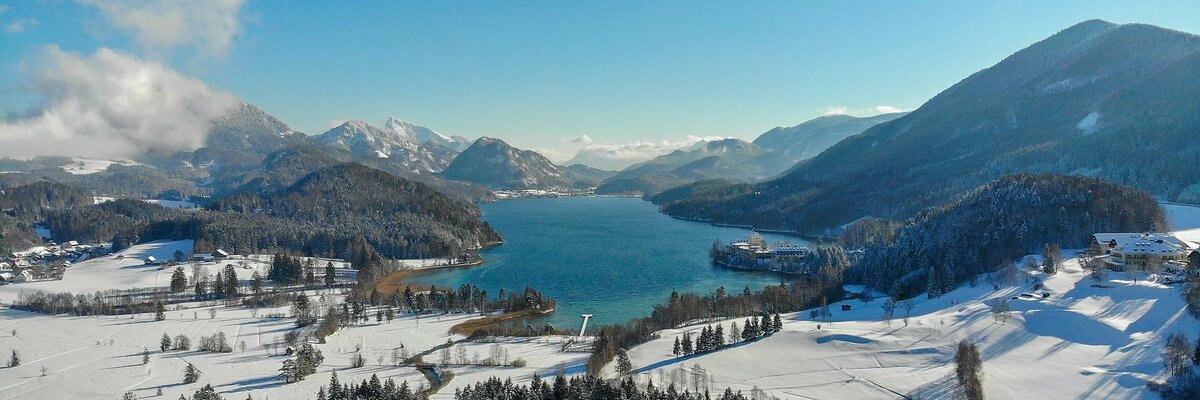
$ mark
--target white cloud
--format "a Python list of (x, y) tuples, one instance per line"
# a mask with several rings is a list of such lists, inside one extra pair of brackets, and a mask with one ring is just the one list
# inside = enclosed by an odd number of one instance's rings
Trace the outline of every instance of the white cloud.
[(64, 51), (56, 47), (46, 47), (29, 86), (41, 97), (42, 108), (31, 116), (6, 121), (0, 125), (0, 155), (25, 158), (37, 155), (58, 155), (96, 157), (129, 157), (150, 149), (169, 151), (189, 150), (203, 145), (213, 120), (239, 104), (239, 100), (231, 94), (213, 89), (201, 81), (181, 74), (161, 64), (142, 60), (132, 55), (105, 48), (100, 49), (90, 56)]
[(593, 143), (593, 139), (588, 135), (585, 134), (567, 139), (568, 142), (572, 143), (585, 145), (589, 145)]
[(841, 106), (830, 106), (825, 108), (823, 112), (824, 116), (839, 115), (872, 116), (882, 114), (896, 113), (910, 111), (901, 107), (886, 105), (878, 105), (873, 107), (865, 109), (850, 109), (849, 107)]
[[(0, 21), (3, 25), (3, 29), (5, 33), (13, 34), (22, 32), (29, 27), (35, 26), (40, 22), (36, 19), (32, 18), (17, 18), (9, 22), (4, 22)], [(0, 15), (4, 14), (9, 10), (9, 6), (0, 4)]]
[(18, 33), (22, 32), (29, 27), (38, 25), (38, 20), (30, 18), (20, 18), (10, 23), (5, 26), (4, 31), (11, 34)]
[(242, 25), (238, 15), (245, 0), (184, 0), (164, 1), (142, 0), (78, 0), (83, 3), (97, 7), (112, 24), (133, 34), (141, 47), (153, 51), (163, 51), (181, 47), (194, 47), (205, 56), (219, 58), (228, 55), (235, 37), (241, 33)]
[(831, 106), (825, 108), (823, 115), (827, 116), (834, 115), (844, 115), (848, 114), (848, 108), (840, 106)]
[(880, 114), (886, 114), (904, 112), (909, 111), (900, 107), (885, 105), (880, 105), (874, 107), (874, 111)]
[(602, 169), (617, 170), (622, 169), (632, 164), (649, 160), (655, 157), (680, 149), (688, 150), (704, 142), (725, 139), (725, 137), (715, 136), (702, 136), (686, 135), (681, 140), (637, 141), (621, 144), (593, 144), (582, 147), (576, 153), (566, 164), (580, 163)]
[(560, 164), (564, 161), (569, 159), (571, 155), (555, 149), (549, 148), (531, 148), (531, 150), (540, 154), (544, 156), (554, 162)]

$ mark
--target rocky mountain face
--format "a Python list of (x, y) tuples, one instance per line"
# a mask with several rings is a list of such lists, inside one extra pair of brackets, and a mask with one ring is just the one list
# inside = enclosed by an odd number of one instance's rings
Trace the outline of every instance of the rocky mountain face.
[(704, 191), (666, 205), (663, 211), (677, 216), (817, 232), (867, 216), (906, 218), (994, 178), (1020, 172), (1045, 172), (1098, 177), (1133, 186), (1170, 199), (1200, 197), (1200, 143), (1193, 139), (1200, 130), (1200, 58), (1200, 36), (1141, 24), (1120, 25), (1096, 20), (1080, 23), (1022, 50), (948, 88), (911, 113), (849, 137), (777, 178), (737, 191)]
[(393, 117), (389, 117), (384, 126), (384, 129), (410, 138), (414, 141), (420, 144), (425, 144), (434, 143), (452, 149), (456, 152), (461, 152), (471, 145), (473, 142), (461, 136), (448, 136), (440, 133), (432, 129)]
[(348, 121), (320, 135), (313, 137), (313, 141), (328, 148), (348, 151), (360, 157), (387, 158), (414, 174), (441, 172), (457, 154), (453, 149), (439, 145), (427, 146), (421, 143), (405, 129), (422, 130), (428, 129), (409, 124), (405, 125), (398, 123), (394, 119), (389, 121), (388, 128), (380, 128), (361, 121)]
[(890, 113), (867, 117), (858, 117), (847, 115), (831, 115), (819, 117), (791, 127), (778, 127), (765, 132), (752, 142), (767, 151), (776, 151), (798, 160), (811, 158), (846, 138), (860, 133), (873, 126), (901, 117), (907, 113)]
[(261, 162), (266, 155), (290, 146), (308, 143), (307, 135), (295, 131), (285, 123), (255, 106), (247, 103), (243, 103), (222, 117), (214, 121), (206, 139), (204, 147), (191, 151), (172, 153), (151, 152), (140, 157), (140, 161), (156, 166), (173, 175), (181, 178), (200, 180), (222, 169), (240, 169), (251, 168)]
[(635, 164), (606, 180), (597, 189), (597, 193), (631, 193), (654, 194), (670, 188), (701, 180), (722, 179), (734, 182), (748, 182), (760, 180), (777, 175), (793, 165), (797, 161), (781, 152), (768, 151), (757, 145), (738, 139), (725, 139), (706, 143), (693, 150), (678, 150), (643, 163)]
[(495, 189), (522, 189), (572, 186), (573, 182), (561, 168), (543, 156), (533, 151), (517, 149), (499, 139), (484, 137), (479, 139), (457, 157), (441, 174), (446, 179), (474, 182)]

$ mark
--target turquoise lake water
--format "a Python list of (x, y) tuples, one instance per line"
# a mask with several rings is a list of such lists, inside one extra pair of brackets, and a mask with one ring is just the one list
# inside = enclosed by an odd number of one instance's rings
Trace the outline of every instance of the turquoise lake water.
[[(748, 237), (750, 230), (678, 220), (659, 213), (654, 204), (635, 198), (574, 197), (551, 199), (516, 199), (483, 205), (484, 219), (502, 234), (506, 243), (483, 252), (484, 265), (468, 268), (437, 271), (411, 278), (414, 283), (450, 286), (471, 283), (482, 286), (494, 297), (501, 287), (513, 292), (531, 286), (558, 300), (557, 313), (545, 319), (559, 328), (578, 330), (582, 313), (594, 314), (593, 323), (605, 324), (622, 323), (648, 314), (654, 305), (665, 302), (672, 290), (681, 292), (710, 293), (722, 285), (732, 292), (748, 286), (754, 291), (787, 278), (777, 274), (728, 270), (712, 266), (707, 255), (714, 240), (726, 241)], [(795, 237), (764, 234), (769, 243), (784, 241), (806, 245), (810, 243)]]

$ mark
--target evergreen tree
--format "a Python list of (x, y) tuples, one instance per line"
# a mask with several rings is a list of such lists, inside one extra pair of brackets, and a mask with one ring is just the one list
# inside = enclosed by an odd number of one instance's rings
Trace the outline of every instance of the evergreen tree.
[(182, 292), (186, 289), (187, 285), (187, 280), (184, 272), (182, 267), (177, 267), (172, 274), (170, 282), (170, 289), (172, 293), (178, 293)]
[(738, 326), (736, 321), (731, 322), (731, 326), (729, 334), (729, 343), (733, 344), (743, 340), (742, 334)]
[(617, 363), (616, 368), (618, 373), (623, 376), (630, 374), (632, 371), (632, 366), (628, 356), (624, 348), (617, 351)]
[(202, 374), (190, 363), (185, 367), (185, 375), (183, 381), (184, 384), (189, 384), (197, 382)]
[(289, 358), (284, 360), (280, 369), (279, 377), (287, 383), (293, 383), (303, 379), (298, 371), (297, 364), (294, 360)]
[(157, 302), (155, 305), (155, 321), (161, 321), (165, 320), (165, 308), (161, 302)]
[(222, 400), (222, 398), (211, 386), (206, 384), (205, 386), (195, 392), (192, 397), (192, 400)]
[(233, 298), (239, 295), (238, 289), (239, 283), (236, 273), (232, 265), (226, 265), (224, 269), (226, 280), (223, 284), (225, 285), (225, 293), (228, 298)]
[(14, 348), (11, 352), (10, 359), (8, 363), (8, 367), (18, 367), (21, 363), (21, 359), (17, 351)]
[(328, 400), (347, 400), (347, 394), (343, 392), (343, 388), (339, 382), (337, 376), (336, 371), (334, 371), (331, 376), (330, 381), (328, 393), (329, 397)]
[(143, 350), (142, 359), (142, 364), (145, 365), (149, 363), (150, 361), (149, 351), (145, 349)]
[(773, 332), (777, 333), (781, 331), (782, 327), (782, 321), (780, 316), (777, 312), (773, 317), (772, 328)]
[(227, 286), (225, 284), (226, 281), (223, 276), (222, 272), (218, 271), (213, 277), (211, 287), (212, 285), (213, 293), (217, 298), (226, 298), (226, 290)]
[(170, 349), (172, 341), (170, 337), (165, 332), (160, 339), (160, 351), (164, 352)]
[(193, 275), (194, 290), (194, 294), (197, 299), (201, 299), (207, 294), (206, 290), (207, 282), (205, 277), (197, 275)]
[[(676, 356), (680, 356), (681, 354), (681, 346), (680, 337), (676, 336), (674, 341), (672, 354)], [(1200, 349), (1200, 347), (1197, 348)]]
[(693, 343), (690, 334), (685, 334), (682, 341), (681, 351), (683, 355), (689, 355), (693, 354)]
[(336, 276), (336, 272), (332, 260), (325, 265), (324, 281), (327, 288), (331, 288), (335, 283)]
[(715, 328), (714, 341), (717, 348), (725, 346), (725, 339), (723, 330), (722, 325), (718, 324)]

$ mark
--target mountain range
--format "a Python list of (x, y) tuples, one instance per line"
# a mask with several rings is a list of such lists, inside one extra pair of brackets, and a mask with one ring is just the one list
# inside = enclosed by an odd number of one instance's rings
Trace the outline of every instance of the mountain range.
[(769, 151), (754, 144), (740, 139), (724, 139), (705, 143), (692, 150), (678, 150), (629, 167), (606, 180), (596, 189), (597, 193), (611, 194), (622, 193), (633, 193), (652, 194), (677, 186), (705, 179), (724, 179), (732, 181), (756, 181), (776, 175), (795, 164), (796, 160), (781, 152)]
[(789, 157), (798, 160), (811, 158), (844, 139), (858, 134), (875, 125), (901, 117), (907, 113), (889, 113), (867, 117), (857, 117), (849, 115), (839, 114), (819, 117), (791, 127), (777, 127), (762, 134), (752, 142), (765, 150), (780, 152)]
[(580, 187), (592, 185), (609, 176), (610, 172), (576, 164), (566, 167), (559, 166), (537, 152), (516, 148), (499, 139), (482, 137), (456, 157), (441, 175), (447, 179), (477, 183), (493, 189), (522, 189), (564, 187)]
[(1098, 20), (1081, 22), (1026, 48), (944, 90), (915, 111), (845, 139), (816, 156), (802, 162), (777, 178), (734, 190), (703, 190), (666, 204), (663, 211), (675, 216), (819, 233), (865, 216), (905, 218), (997, 177), (1021, 172), (1054, 173), (1098, 177), (1141, 188), (1166, 199), (1183, 199), (1200, 193), (1200, 165), (1195, 162), (1200, 146), (1194, 138), (1200, 131), (1200, 65), (1200, 36), (1137, 23), (1120, 25)]

